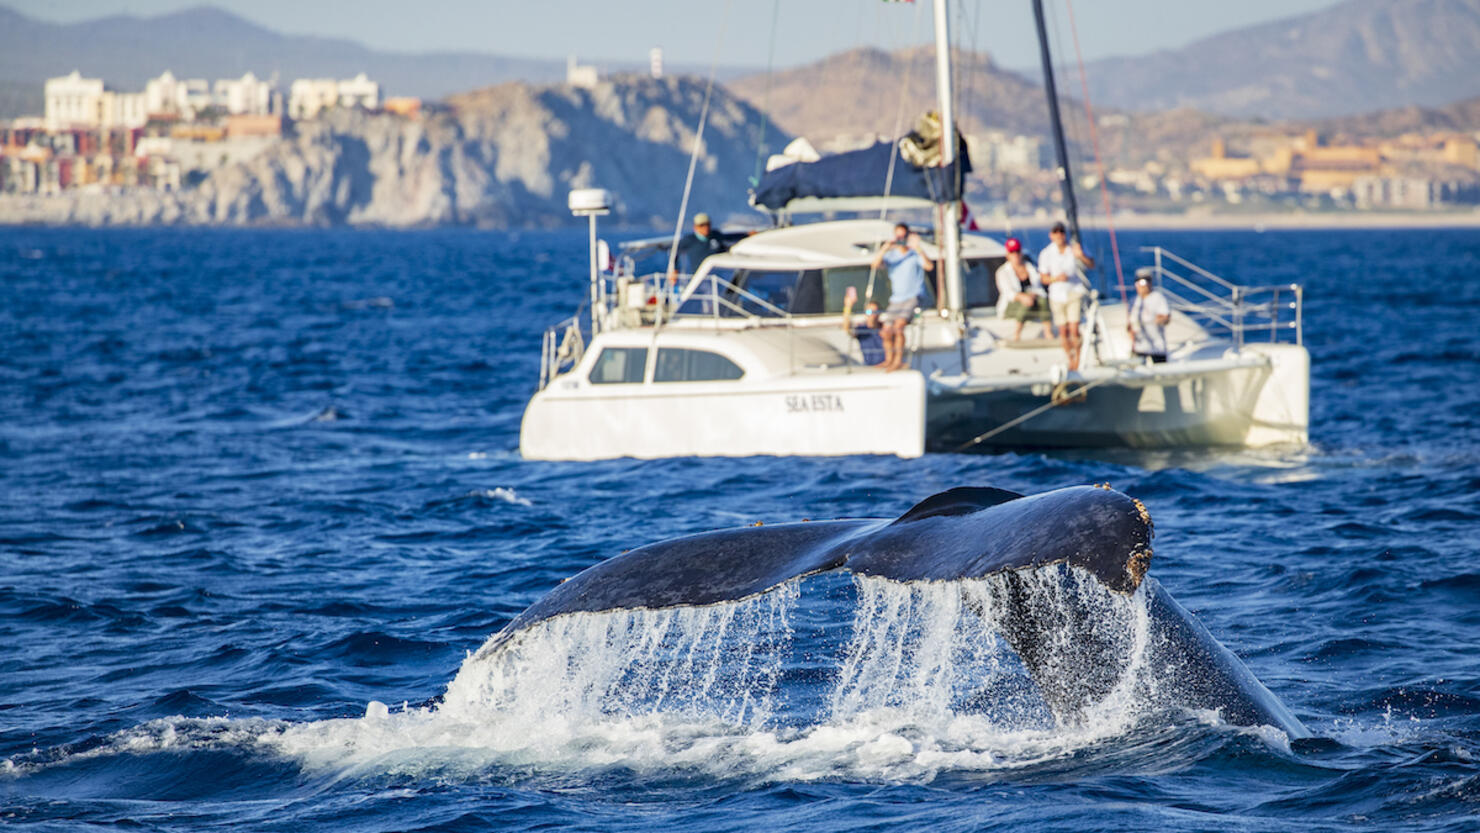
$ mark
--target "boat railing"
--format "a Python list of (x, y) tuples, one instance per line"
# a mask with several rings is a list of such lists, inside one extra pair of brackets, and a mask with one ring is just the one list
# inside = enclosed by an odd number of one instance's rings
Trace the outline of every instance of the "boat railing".
[(556, 376), (578, 364), (584, 353), (586, 342), (580, 328), (580, 312), (546, 329), (543, 335), (540, 371), (539, 390), (543, 390)]
[(710, 272), (683, 300), (674, 313), (675, 317), (698, 315), (707, 315), (714, 318), (727, 317), (744, 317), (777, 319), (789, 322), (791, 317), (789, 312), (759, 296), (721, 277), (714, 272)]
[[(1303, 344), (1303, 287), (1298, 284), (1284, 284), (1249, 286), (1235, 283), (1217, 275), (1160, 246), (1141, 248), (1153, 256), (1153, 270), (1157, 285), (1169, 296), (1172, 308), (1192, 318), (1212, 336), (1228, 336), (1240, 350), (1248, 342), (1278, 343), (1292, 340), (1297, 345)], [(1125, 291), (1134, 293), (1133, 287), (1124, 287)]]
[[(619, 309), (628, 309), (627, 326), (647, 326), (658, 322), (700, 317), (733, 319), (744, 318), (790, 323), (791, 316), (788, 311), (714, 273), (707, 275), (690, 291), (688, 287), (692, 275), (680, 274), (670, 281), (665, 273), (657, 272), (644, 275), (618, 275), (608, 278), (613, 285), (609, 287), (603, 281), (598, 302), (603, 309), (604, 319), (616, 326), (620, 318)], [(618, 280), (625, 281), (624, 289), (616, 285)]]

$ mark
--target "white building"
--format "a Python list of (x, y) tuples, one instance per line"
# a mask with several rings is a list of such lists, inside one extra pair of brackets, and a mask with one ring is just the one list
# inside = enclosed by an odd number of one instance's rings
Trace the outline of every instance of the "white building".
[(82, 78), (75, 69), (70, 75), (51, 79), (45, 82), (45, 110), (44, 125), (47, 130), (53, 131), (77, 128), (92, 129), (105, 129), (142, 127), (146, 122), (148, 112), (144, 93), (123, 93), (107, 90), (102, 79)]
[(365, 73), (359, 73), (352, 79), (340, 81), (338, 87), (338, 103), (340, 107), (352, 108), (377, 109), (379, 105), (379, 84), (369, 80)]
[(587, 89), (595, 87), (599, 79), (599, 75), (595, 66), (579, 64), (575, 55), (569, 55), (567, 66), (567, 83), (572, 86)]
[(310, 119), (315, 117), (322, 111), (334, 107), (338, 101), (338, 82), (333, 79), (299, 79), (292, 82), (290, 89), (288, 111), (290, 117), (296, 119)]
[(248, 72), (239, 79), (222, 79), (214, 82), (212, 98), (215, 105), (234, 115), (271, 115), (280, 109), (280, 98), (269, 81), (259, 80), (252, 72)]
[(651, 78), (659, 78), (663, 77), (663, 53), (662, 48), (654, 46), (649, 52), (650, 72)]
[(1024, 175), (1035, 173), (1048, 168), (1048, 156), (1046, 144), (1040, 138), (1021, 135), (1009, 137), (1003, 135), (995, 138), (991, 143), (991, 168), (997, 172)]
[(79, 71), (75, 70), (68, 75), (47, 80), (44, 85), (45, 105), (45, 122), (48, 130), (56, 130), (74, 127), (95, 127), (99, 125), (101, 100), (104, 93), (104, 82), (100, 79), (82, 78)]
[(359, 73), (355, 78), (341, 81), (330, 79), (299, 79), (291, 83), (287, 115), (295, 119), (311, 119), (319, 115), (322, 111), (336, 107), (360, 107), (368, 109), (379, 108), (379, 85), (369, 79), (364, 73)]
[(104, 129), (111, 129), (115, 128), (130, 129), (144, 126), (148, 120), (148, 110), (146, 104), (146, 96), (142, 93), (123, 93), (106, 91), (100, 96), (98, 126)]
[(151, 115), (175, 115), (187, 120), (194, 118), (196, 114), (214, 103), (208, 82), (203, 79), (177, 79), (168, 69), (160, 76), (147, 82), (144, 93), (146, 110)]

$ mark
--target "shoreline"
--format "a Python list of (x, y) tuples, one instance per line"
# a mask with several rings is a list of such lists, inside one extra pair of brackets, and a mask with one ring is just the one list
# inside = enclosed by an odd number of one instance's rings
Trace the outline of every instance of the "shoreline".
[[(126, 194), (103, 197), (93, 194), (35, 195), (0, 195), (0, 228), (186, 228), (257, 229), (265, 228), (414, 230), (464, 228), (513, 232), (584, 227), (574, 223), (536, 222), (495, 227), (473, 223), (337, 223), (307, 222), (281, 217), (253, 222), (203, 222), (201, 212), (187, 212), (178, 192), (132, 191)], [(1194, 213), (1136, 212), (1116, 213), (1113, 224), (1117, 230), (1216, 231), (1251, 231), (1375, 229), (1480, 229), (1480, 208), (1426, 212), (1366, 211), (1217, 212), (1202, 210)], [(1045, 229), (1060, 218), (1053, 215), (1038, 214), (1023, 216), (978, 216), (976, 220), (980, 232), (988, 235), (1009, 234), (1018, 229)], [(605, 228), (625, 233), (669, 229), (645, 224), (611, 224)], [(762, 227), (762, 222), (747, 223), (740, 220), (762, 220), (761, 214), (730, 215), (726, 225)], [(1108, 225), (1102, 216), (1088, 211), (1082, 215), (1085, 226), (1103, 231)]]
[[(1399, 229), (1480, 228), (1480, 207), (1471, 211), (1419, 212), (1353, 212), (1349, 213), (1319, 212), (1267, 212), (1243, 214), (1198, 214), (1134, 213), (1118, 214), (1113, 218), (1116, 230), (1208, 230), (1231, 231), (1377, 229)], [(1025, 217), (987, 223), (977, 220), (983, 231), (990, 234), (1003, 222), (1010, 228), (1046, 228), (1054, 222), (1053, 218)], [(1096, 229), (1104, 229), (1103, 218), (1086, 215)]]

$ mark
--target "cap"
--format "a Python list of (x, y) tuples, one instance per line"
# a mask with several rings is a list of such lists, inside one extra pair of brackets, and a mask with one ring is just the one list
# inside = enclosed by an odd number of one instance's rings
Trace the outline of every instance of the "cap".
[(1056, 222), (1051, 229), (1051, 233), (1066, 233), (1066, 225), (1062, 222)]
[(710, 218), (708, 214), (703, 212), (700, 212), (694, 215), (693, 222), (694, 225), (706, 225), (710, 224)]
[(1019, 252), (1022, 250), (1022, 243), (1017, 237), (1009, 237), (1005, 242), (1005, 248), (1008, 253)]
[(1139, 284), (1144, 283), (1149, 285), (1153, 282), (1149, 275), (1138, 275), (1136, 278), (1135, 283)]

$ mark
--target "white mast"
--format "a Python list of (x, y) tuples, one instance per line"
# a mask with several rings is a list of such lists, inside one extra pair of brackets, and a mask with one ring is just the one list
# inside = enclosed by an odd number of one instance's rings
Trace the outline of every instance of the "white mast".
[[(946, 169), (956, 161), (957, 145), (952, 84), (948, 5), (947, 0), (934, 0), (934, 16), (936, 48), (936, 75), (938, 102), (941, 125), (941, 166)], [(964, 309), (962, 280), (960, 269), (960, 246), (959, 209), (954, 201), (945, 207), (941, 231), (941, 253), (944, 264), (946, 299), (953, 318), (959, 319)]]

